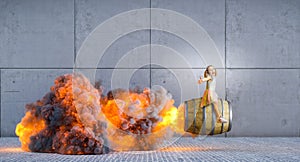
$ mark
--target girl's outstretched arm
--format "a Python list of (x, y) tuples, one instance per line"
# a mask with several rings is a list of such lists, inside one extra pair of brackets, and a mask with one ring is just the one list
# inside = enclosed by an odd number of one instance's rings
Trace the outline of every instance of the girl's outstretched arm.
[(200, 84), (207, 81), (211, 79), (211, 77), (209, 76), (205, 77), (207, 78), (200, 77), (200, 79), (198, 81), (199, 85)]

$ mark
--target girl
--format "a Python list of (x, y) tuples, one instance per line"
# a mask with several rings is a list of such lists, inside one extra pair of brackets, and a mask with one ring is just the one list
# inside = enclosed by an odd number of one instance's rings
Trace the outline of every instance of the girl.
[(212, 104), (214, 105), (214, 111), (215, 111), (218, 122), (225, 123), (227, 123), (227, 120), (220, 115), (218, 108), (218, 96), (215, 90), (216, 86), (216, 77), (217, 73), (215, 68), (211, 65), (209, 65), (206, 69), (204, 73), (204, 79), (202, 76), (198, 81), (199, 85), (200, 84), (204, 82), (207, 82), (206, 87), (206, 89), (203, 95), (200, 106), (202, 108), (207, 105)]

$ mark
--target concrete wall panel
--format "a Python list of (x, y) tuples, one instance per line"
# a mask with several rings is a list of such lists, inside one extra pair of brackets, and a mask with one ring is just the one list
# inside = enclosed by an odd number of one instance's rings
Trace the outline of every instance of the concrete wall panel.
[[(75, 0), (75, 29), (76, 33), (75, 37), (76, 47), (76, 52), (77, 54), (81, 46), (84, 41), (93, 30), (99, 25), (103, 23), (114, 16), (127, 11), (144, 8), (150, 8), (150, 0), (128, 0), (124, 1), (116, 0), (109, 1), (89, 0), (84, 1), (80, 0)], [(98, 68), (114, 68), (117, 63), (126, 53), (135, 48), (142, 45), (149, 44), (150, 40), (150, 34), (149, 30), (143, 30), (137, 31), (124, 35), (119, 35), (122, 37), (112, 42), (113, 44), (106, 50), (102, 59), (98, 64)], [(126, 23), (126, 19), (122, 20), (116, 20), (115, 25), (111, 27), (109, 32), (105, 31), (99, 31), (101, 32), (105, 32), (105, 38), (100, 38), (99, 44), (101, 44), (101, 40), (108, 39), (118, 30), (125, 26), (124, 23)], [(143, 22), (150, 25), (150, 10), (140, 19), (136, 20), (134, 25), (138, 28), (140, 23)], [(150, 57), (148, 52), (146, 53), (142, 53), (138, 56), (150, 63), (149, 59)], [(135, 63), (121, 68), (140, 68), (140, 67), (132, 65), (139, 61), (140, 58), (136, 58), (133, 62)], [(95, 67), (88, 67), (91, 68), (97, 68)]]
[(228, 99), (232, 103), (233, 113), (233, 124), (232, 131), (228, 134), (231, 136), (300, 136), (300, 125), (299, 127), (300, 119), (299, 117), (300, 113), (300, 69), (294, 69), (290, 70), (284, 69), (266, 69), (262, 70), (252, 69), (248, 69), (238, 70), (235, 69), (231, 70), (227, 70), (227, 78), (226, 83)]
[[(185, 1), (177, 0), (168, 1), (162, 0), (151, 0), (151, 8), (160, 8), (174, 11), (186, 16), (190, 18), (197, 23), (200, 27), (204, 29), (215, 44), (216, 48), (220, 54), (220, 58), (224, 63), (225, 53), (225, 1), (214, 0), (210, 1), (200, 0), (189, 0)], [(191, 65), (194, 68), (203, 68), (212, 63), (208, 62), (203, 62), (202, 58), (200, 57), (201, 53), (197, 53), (193, 47), (189, 43), (190, 40), (185, 40), (174, 35), (174, 33), (170, 33), (159, 31), (153, 31), (151, 35), (152, 37), (152, 43), (157, 44), (164, 45), (174, 49), (180, 53)], [(184, 24), (186, 28), (182, 29), (180, 27), (182, 22), (178, 22), (174, 24), (175, 26), (172, 27), (170, 21), (172, 21), (174, 17), (168, 17), (164, 14), (152, 15), (151, 23), (164, 29), (175, 28), (177, 31), (184, 32), (192, 37), (196, 35), (195, 31), (189, 31), (190, 27), (189, 24)], [(156, 16), (165, 17), (165, 21), (158, 21)], [(187, 68), (180, 65), (175, 65), (172, 67), (181, 68)], [(153, 57), (154, 60), (157, 59)]]
[(5, 68), (60, 68), (73, 67), (74, 55), (74, 23), (73, 0), (66, 0), (62, 1), (58, 0), (50, 1), (28, 0), (27, 1), (11, 0), (4, 0), (0, 2), (0, 67)]
[(245, 0), (227, 0), (226, 8), (227, 14), (226, 19), (227, 59), (227, 67), (234, 68), (291, 68), (300, 67), (300, 38), (299, 36), (300, 32), (299, 28), (300, 26), (300, 1), (296, 0), (283, 1), (281, 0), (253, 0), (249, 1)]

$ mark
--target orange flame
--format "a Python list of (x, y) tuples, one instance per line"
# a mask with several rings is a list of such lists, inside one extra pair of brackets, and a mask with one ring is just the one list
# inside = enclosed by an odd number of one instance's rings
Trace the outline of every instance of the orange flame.
[(26, 111), (25, 117), (23, 117), (22, 121), (18, 124), (17, 125), (15, 132), (18, 137), (19, 135), (20, 142), (21, 140), (21, 145), (22, 149), (26, 151), (30, 151), (28, 147), (28, 146), (30, 142), (30, 137), (37, 134), (38, 133), (45, 128), (45, 121), (42, 119), (37, 118), (32, 114), (33, 113), (28, 111), (27, 113)]

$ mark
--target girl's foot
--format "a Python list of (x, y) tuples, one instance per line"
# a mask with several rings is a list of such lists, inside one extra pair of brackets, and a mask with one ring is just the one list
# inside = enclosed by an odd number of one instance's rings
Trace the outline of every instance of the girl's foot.
[(228, 122), (225, 118), (221, 117), (219, 118), (219, 122), (223, 123), (227, 123)]

